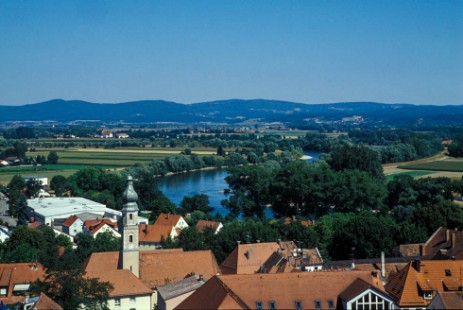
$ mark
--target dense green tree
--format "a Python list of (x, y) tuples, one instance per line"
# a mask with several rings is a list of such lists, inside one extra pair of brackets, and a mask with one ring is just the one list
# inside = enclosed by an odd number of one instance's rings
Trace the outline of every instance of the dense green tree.
[(335, 149), (332, 151), (328, 160), (329, 165), (336, 171), (342, 171), (347, 169), (364, 171), (370, 174), (374, 177), (380, 179), (384, 177), (379, 153), (367, 147), (360, 145), (345, 145)]
[(390, 216), (379, 216), (369, 211), (359, 213), (351, 220), (335, 227), (333, 238), (330, 248), (330, 254), (334, 259), (365, 258), (372, 258), (380, 256), (381, 251), (385, 251), (386, 255), (390, 255), (393, 248), (396, 244), (395, 238), (399, 230), (399, 227)]
[(177, 154), (179, 155), (171, 155), (165, 158), (165, 162), (167, 167), (169, 171), (174, 172), (178, 172), (189, 171), (193, 169), (194, 169), (194, 165), (190, 158), (189, 157), (182, 154)]
[(69, 266), (68, 270), (52, 271), (48, 272), (44, 280), (34, 282), (31, 287), (31, 291), (36, 294), (44, 293), (59, 304), (65, 309), (77, 309), (83, 306), (87, 309), (108, 309), (107, 302), (109, 297), (109, 293), (113, 290), (113, 286), (108, 282), (100, 282), (94, 278), (88, 278), (82, 270)]
[(220, 144), (217, 148), (217, 155), (220, 156), (225, 156), (226, 154), (224, 148), (222, 144)]
[(18, 209), (17, 211), (18, 204), (20, 200), (20, 197), (26, 185), (26, 184), (22, 176), (18, 175), (14, 175), (8, 185), (9, 207), (9, 212), (11, 216), (16, 217), (18, 216)]
[(228, 200), (222, 201), (222, 205), (229, 210), (232, 215), (237, 216), (241, 214), (245, 216), (257, 216), (262, 218), (266, 207), (269, 202), (269, 190), (272, 180), (272, 176), (271, 172), (260, 166), (243, 166), (241, 167), (230, 168), (230, 173), (226, 178), (229, 188), (225, 190), (225, 194), (229, 196)]
[(59, 157), (56, 151), (50, 151), (47, 158), (47, 163), (50, 164), (57, 164), (59, 159)]
[(65, 192), (67, 179), (66, 178), (65, 176), (61, 175), (56, 175), (54, 176), (53, 176), (50, 182), (50, 185), (51, 189), (55, 191), (55, 195), (58, 197), (62, 197), (60, 196)]
[(214, 210), (214, 208), (210, 207), (209, 198), (207, 195), (203, 194), (197, 194), (191, 197), (187, 196), (186, 195), (183, 199), (180, 206), (183, 210), (184, 213), (189, 213), (195, 211), (200, 211), (206, 213), (206, 214)]

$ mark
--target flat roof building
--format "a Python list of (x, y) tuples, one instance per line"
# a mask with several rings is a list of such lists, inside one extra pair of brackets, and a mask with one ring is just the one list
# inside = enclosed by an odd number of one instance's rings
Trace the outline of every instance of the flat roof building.
[(109, 218), (115, 221), (122, 216), (122, 212), (107, 208), (105, 204), (98, 203), (88, 199), (79, 197), (47, 197), (43, 198), (27, 199), (28, 207), (29, 217), (48, 225), (50, 225), (56, 219), (65, 219), (72, 215), (77, 215), (83, 213), (92, 213), (102, 217), (103, 218)]

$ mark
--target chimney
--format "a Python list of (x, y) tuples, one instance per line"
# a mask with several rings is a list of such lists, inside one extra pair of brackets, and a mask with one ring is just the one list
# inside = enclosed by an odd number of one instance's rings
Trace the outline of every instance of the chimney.
[(453, 233), (451, 235), (451, 248), (454, 249), (456, 244), (456, 235), (457, 234)]
[(417, 258), (413, 263), (413, 266), (417, 272), (420, 272), (421, 266), (421, 260)]
[(237, 241), (237, 244), (240, 245), (241, 243), (241, 241)]
[(386, 274), (385, 261), (385, 254), (383, 250), (381, 253), (381, 275), (384, 279)]

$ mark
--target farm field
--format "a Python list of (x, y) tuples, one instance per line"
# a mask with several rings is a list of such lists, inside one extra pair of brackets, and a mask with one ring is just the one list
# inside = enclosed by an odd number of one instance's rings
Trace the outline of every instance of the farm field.
[[(180, 154), (185, 148), (152, 149), (136, 148), (112, 149), (90, 148), (77, 148), (73, 149), (57, 148), (47, 149), (36, 148), (35, 152), (26, 152), (27, 157), (39, 156), (38, 155), (47, 157), (51, 150), (56, 151), (59, 157), (58, 165), (28, 166), (9, 167), (0, 169), (0, 184), (7, 184), (15, 174), (26, 176), (45, 176), (50, 179), (56, 175), (62, 175), (67, 176), (71, 175), (80, 169), (89, 166), (105, 169), (121, 169), (137, 163), (147, 164), (153, 160), (163, 160), (166, 156), (174, 154)], [(204, 155), (211, 155), (216, 153), (216, 148), (200, 148), (196, 149), (192, 148), (193, 154)]]
[(415, 170), (421, 170), (438, 171), (461, 172), (463, 172), (463, 161), (451, 160), (441, 160), (443, 161), (438, 161), (423, 163), (419, 163), (407, 165), (399, 166), (398, 168), (402, 169)]
[(463, 159), (459, 159), (451, 158), (445, 155), (445, 151), (432, 157), (422, 159), (414, 161), (408, 162), (389, 164), (383, 165), (383, 170), (388, 180), (392, 179), (394, 175), (401, 174), (406, 174), (411, 175), (416, 178), (429, 176), (434, 177), (447, 177), (455, 179), (460, 179), (463, 175)]

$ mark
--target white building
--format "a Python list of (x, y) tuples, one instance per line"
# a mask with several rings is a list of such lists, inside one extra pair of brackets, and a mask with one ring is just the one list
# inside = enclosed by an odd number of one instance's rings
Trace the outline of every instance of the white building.
[(40, 176), (25, 176), (24, 178), (25, 182), (28, 182), (30, 180), (34, 180), (38, 182), (41, 186), (45, 186), (48, 185), (48, 177)]
[(40, 198), (28, 199), (28, 212), (29, 218), (34, 218), (35, 220), (51, 226), (52, 222), (56, 219), (65, 219), (72, 215), (77, 215), (83, 213), (93, 213), (103, 218), (108, 218), (117, 221), (117, 219), (121, 217), (121, 212), (108, 208), (104, 205), (81, 197), (48, 197), (44, 198)]

